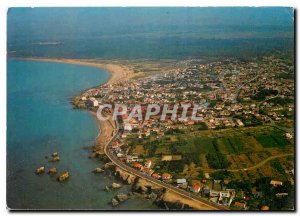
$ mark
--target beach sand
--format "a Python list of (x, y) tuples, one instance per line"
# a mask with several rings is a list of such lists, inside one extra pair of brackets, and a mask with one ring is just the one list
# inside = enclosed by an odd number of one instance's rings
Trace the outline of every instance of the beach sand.
[(99, 126), (99, 135), (97, 136), (94, 148), (94, 151), (98, 154), (105, 154), (104, 151), (105, 144), (109, 142), (113, 136), (114, 129), (116, 128), (115, 121), (113, 121), (111, 117), (107, 120), (103, 121), (104, 120), (100, 121), (97, 117), (97, 116), (96, 112), (91, 112), (93, 116), (97, 119)]
[(171, 191), (167, 190), (165, 194), (163, 195), (163, 199), (165, 202), (176, 203), (181, 203), (187, 205), (192, 208), (196, 210), (217, 210), (214, 208), (204, 204), (201, 202), (196, 200), (188, 199)]

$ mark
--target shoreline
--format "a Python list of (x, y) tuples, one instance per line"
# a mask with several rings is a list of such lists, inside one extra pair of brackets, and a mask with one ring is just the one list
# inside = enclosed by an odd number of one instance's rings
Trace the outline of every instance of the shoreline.
[[(86, 60), (78, 59), (53, 58), (38, 58), (14, 58), (16, 59), (34, 61), (38, 61), (59, 63), (72, 64), (98, 68), (102, 69), (108, 72), (110, 76), (106, 81), (98, 86), (101, 86), (107, 84), (112, 84), (121, 80), (123, 81), (131, 78), (133, 73), (128, 67), (115, 64), (99, 62), (91, 62), (90, 63), (91, 59)], [(110, 118), (105, 121), (101, 121), (96, 117), (97, 113), (94, 111), (90, 111), (91, 115), (95, 118), (98, 123), (99, 131), (97, 136), (95, 139), (95, 143), (93, 149), (93, 156), (101, 155), (105, 155), (105, 148), (107, 143), (112, 139), (114, 132), (116, 128), (116, 123)], [(191, 199), (191, 200), (188, 199), (170, 191), (164, 194), (164, 201), (172, 203), (178, 203), (185, 204), (196, 210), (210, 210), (204, 205), (199, 205), (199, 202)], [(87, 90), (95, 87), (91, 87), (86, 89)], [(125, 174), (128, 172), (124, 170)], [(136, 178), (140, 178), (138, 175)], [(149, 183), (143, 183), (148, 184)]]
[[(97, 86), (101, 86), (107, 84), (112, 84), (121, 80), (123, 81), (132, 78), (133, 71), (127, 67), (123, 65), (99, 62), (90, 62), (94, 59), (79, 59), (59, 58), (55, 58), (33, 57), (24, 58), (14, 58), (16, 59), (32, 61), (37, 61), (48, 62), (59, 63), (79, 65), (97, 68), (104, 70), (110, 74), (109, 78), (104, 82)], [(97, 136), (95, 139), (95, 144), (93, 148), (93, 152), (97, 154), (104, 154), (104, 150), (105, 143), (109, 141), (112, 138), (114, 129), (116, 128), (115, 123), (111, 119), (104, 121), (99, 121), (96, 115), (96, 112), (90, 111), (91, 115), (95, 118), (98, 123), (99, 131)], [(84, 90), (93, 89), (95, 87), (91, 87)], [(83, 89), (79, 91), (84, 91)]]
[[(133, 71), (127, 67), (123, 65), (99, 62), (90, 62), (94, 59), (79, 59), (59, 58), (55, 58), (33, 57), (24, 58), (14, 58), (16, 59), (32, 61), (51, 62), (56, 63), (60, 63), (78, 65), (97, 68), (104, 70), (110, 74), (109, 78), (104, 82), (97, 86), (101, 86), (107, 84), (112, 84), (121, 80), (129, 80), (133, 73)], [(94, 154), (104, 154), (104, 149), (106, 141), (107, 142), (112, 138), (114, 129), (116, 128), (115, 123), (110, 119), (100, 122), (97, 117), (96, 112), (90, 111), (91, 115), (94, 117), (98, 124), (99, 130), (97, 137), (95, 139), (95, 143), (93, 149)], [(84, 91), (95, 87), (89, 87), (89, 88), (81, 90), (79, 91)]]

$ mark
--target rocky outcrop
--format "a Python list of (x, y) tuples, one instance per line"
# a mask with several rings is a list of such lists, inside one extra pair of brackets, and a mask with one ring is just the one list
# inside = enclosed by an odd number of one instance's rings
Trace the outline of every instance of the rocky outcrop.
[(115, 171), (116, 175), (128, 184), (133, 184), (136, 178), (137, 177), (133, 175), (128, 173), (129, 172), (126, 172), (118, 167), (116, 167)]
[(121, 184), (120, 184), (113, 182), (111, 186), (112, 189), (117, 189), (122, 187)]
[(53, 158), (49, 161), (52, 162), (56, 162), (60, 161), (60, 157), (58, 156), (54, 156), (56, 157), (51, 157)]
[(48, 174), (53, 175), (55, 175), (57, 173), (57, 169), (55, 167), (50, 169), (49, 168)]
[(112, 162), (109, 162), (107, 163), (103, 166), (104, 169), (108, 169), (115, 166), (114, 165)]
[(133, 190), (136, 191), (145, 192), (160, 191), (164, 189), (162, 187), (152, 183), (148, 181), (141, 178), (138, 178), (134, 185), (133, 186)]
[(107, 186), (105, 186), (105, 190), (108, 191), (110, 191), (110, 188)]
[(38, 168), (37, 168), (35, 172), (37, 174), (41, 174), (45, 172), (45, 168), (46, 167), (42, 166)]
[(119, 202), (123, 202), (129, 199), (128, 195), (124, 194), (125, 193), (120, 193), (119, 195), (118, 193), (116, 197)]
[(101, 173), (105, 171), (101, 168), (99, 167), (98, 167), (94, 169), (93, 172), (96, 173)]
[(120, 203), (114, 198), (113, 197), (111, 202), (112, 206), (116, 206)]
[(53, 158), (49, 161), (51, 162), (55, 162), (60, 161), (60, 158), (58, 152), (53, 152), (51, 156)]
[(63, 172), (59, 175), (57, 179), (59, 182), (63, 182), (69, 179), (70, 175), (69, 176), (69, 172), (65, 171)]

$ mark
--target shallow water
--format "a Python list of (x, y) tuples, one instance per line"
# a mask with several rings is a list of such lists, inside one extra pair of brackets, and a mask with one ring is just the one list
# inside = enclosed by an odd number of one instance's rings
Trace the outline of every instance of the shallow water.
[[(152, 202), (137, 198), (133, 198), (115, 208), (110, 205), (111, 198), (121, 191), (126, 192), (130, 189), (126, 185), (122, 189), (111, 192), (104, 191), (105, 186), (112, 184), (113, 178), (108, 175), (102, 174), (96, 175), (91, 172), (95, 167), (102, 165), (100, 161), (88, 159), (91, 147), (98, 133), (98, 126), (96, 121), (87, 111), (73, 110), (69, 99), (84, 89), (98, 85), (108, 80), (109, 74), (105, 71), (90, 67), (57, 63), (26, 61), (10, 59), (7, 62), (7, 155), (7, 204), (9, 208), (26, 209), (156, 209)], [(42, 165), (46, 166), (46, 171), (52, 167), (56, 167), (59, 172), (68, 170), (71, 176), (69, 181), (65, 183), (58, 183), (55, 178), (45, 174), (38, 176), (34, 174), (35, 169)], [(48, 162), (45, 156), (50, 157), (53, 151), (58, 151), (62, 161), (55, 163)]]

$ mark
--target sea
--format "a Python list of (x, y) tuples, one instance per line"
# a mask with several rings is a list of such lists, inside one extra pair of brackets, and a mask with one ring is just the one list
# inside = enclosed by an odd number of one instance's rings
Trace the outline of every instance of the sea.
[[(87, 111), (73, 109), (70, 101), (73, 96), (80, 93), (84, 89), (99, 85), (109, 79), (109, 73), (98, 68), (68, 64), (8, 59), (7, 64), (7, 183), (7, 206), (12, 209), (98, 209), (102, 210), (111, 209), (125, 209), (129, 210), (140, 209), (145, 210), (158, 208), (150, 201), (134, 197), (116, 207), (112, 207), (110, 203), (112, 198), (121, 192), (126, 193), (130, 192), (130, 186), (124, 185), (121, 189), (108, 192), (104, 190), (106, 186), (110, 186), (116, 179), (108, 173), (97, 174), (91, 173), (95, 168), (103, 165), (101, 161), (87, 158), (91, 153), (91, 149), (99, 132), (97, 120)], [(70, 172), (70, 180), (64, 183), (57, 182), (55, 177), (51, 177), (47, 174), (35, 175), (35, 169), (40, 166), (45, 166), (46, 170), (55, 166), (59, 172), (66, 170)], [(49, 162), (52, 153), (57, 151), (60, 156), (60, 162)]]

